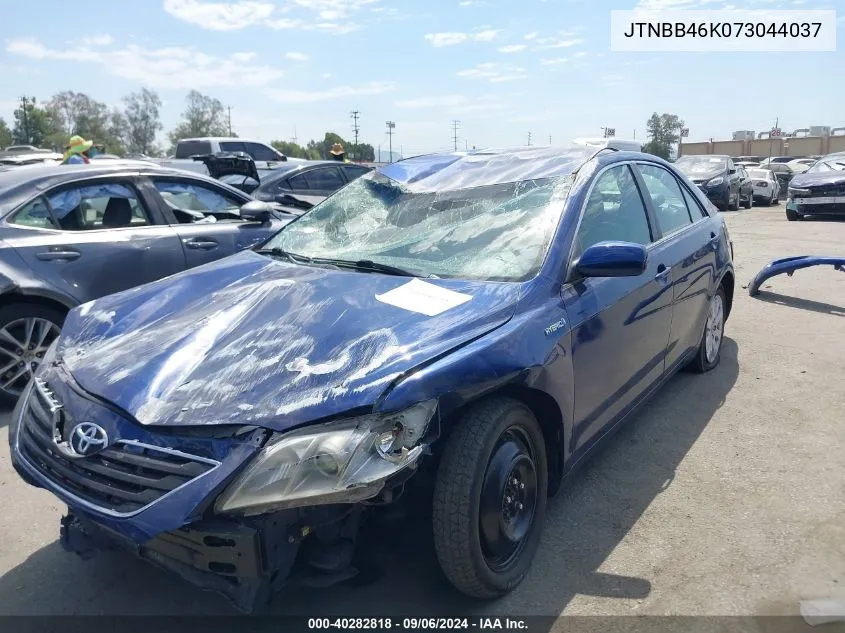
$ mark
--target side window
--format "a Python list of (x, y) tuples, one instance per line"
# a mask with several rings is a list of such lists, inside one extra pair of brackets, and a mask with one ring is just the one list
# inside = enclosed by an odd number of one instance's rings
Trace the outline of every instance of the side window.
[(657, 221), (664, 236), (672, 233), (692, 223), (691, 217), (679, 185), (673, 175), (666, 170), (658, 166), (641, 164), (638, 168), (643, 178), (647, 192), (652, 201)]
[(363, 167), (356, 166), (346, 165), (343, 168), (348, 181), (351, 182), (361, 176), (370, 171), (371, 170)]
[(204, 222), (213, 222), (223, 220), (235, 221), (239, 219), (239, 208), (243, 203), (235, 197), (198, 183), (189, 181), (161, 180), (153, 180), (153, 184), (181, 223)]
[(180, 141), (177, 145), (175, 155), (175, 159), (186, 159), (192, 157), (190, 156), (207, 154), (211, 153), (211, 144), (207, 141)]
[(243, 142), (223, 141), (219, 143), (221, 151), (226, 152), (247, 152), (246, 144)]
[(346, 184), (337, 168), (333, 166), (324, 168), (317, 168), (308, 172), (308, 181), (312, 190), (329, 191), (334, 191), (340, 188)]
[(279, 157), (273, 149), (260, 143), (246, 143), (246, 151), (255, 161), (278, 161)]
[(590, 246), (603, 241), (624, 241), (647, 245), (652, 241), (645, 207), (638, 188), (629, 167), (624, 164), (609, 169), (599, 176), (588, 199), (575, 241), (574, 255), (576, 259)]
[(681, 189), (688, 208), (693, 219), (693, 223), (697, 219), (696, 212), (700, 213), (700, 217), (710, 217), (704, 208), (683, 186)]
[(30, 227), (52, 229), (56, 228), (52, 220), (48, 207), (44, 198), (40, 196), (27, 204), (17, 212), (8, 222), (12, 224)]
[(305, 191), (311, 189), (309, 185), (309, 181), (304, 173), (289, 177), (287, 181), (289, 188), (294, 191)]
[(55, 218), (62, 230), (89, 230), (123, 228), (148, 225), (152, 223), (133, 189), (126, 185), (114, 183), (106, 183), (60, 190), (48, 196), (48, 202)]

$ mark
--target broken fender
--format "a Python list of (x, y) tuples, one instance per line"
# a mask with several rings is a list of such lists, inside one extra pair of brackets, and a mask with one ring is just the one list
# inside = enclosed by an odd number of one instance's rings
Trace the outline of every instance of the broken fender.
[(755, 277), (748, 288), (749, 295), (754, 296), (758, 294), (760, 287), (765, 281), (774, 276), (782, 274), (786, 274), (791, 277), (795, 270), (821, 265), (831, 265), (836, 270), (845, 272), (845, 257), (817, 256), (797, 256), (775, 260), (766, 265)]

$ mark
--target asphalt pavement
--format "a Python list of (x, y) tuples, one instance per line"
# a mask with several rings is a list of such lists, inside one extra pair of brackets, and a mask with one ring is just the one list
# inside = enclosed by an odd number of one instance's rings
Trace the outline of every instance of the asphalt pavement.
[[(845, 597), (845, 276), (831, 268), (813, 268), (768, 280), (759, 298), (750, 298), (743, 287), (768, 260), (791, 255), (845, 253), (845, 221), (787, 222), (781, 205), (726, 213), (735, 248), (737, 287), (719, 367), (708, 375), (677, 375), (550, 504), (542, 543), (530, 575), (512, 594), (494, 603), (471, 603), (451, 590), (436, 567), (428, 526), (407, 526), (387, 534), (373, 554), (385, 575), (370, 584), (315, 590), (298, 590), (279, 595), (262, 613), (348, 616), (362, 612), (401, 615), (411, 612), (528, 615), (776, 615), (797, 614), (801, 598)], [(8, 411), (0, 416), (0, 614), (235, 614), (224, 600), (123, 554), (105, 554), (86, 561), (64, 552), (56, 542), (62, 506), (51, 494), (24, 484), (10, 467), (7, 442)]]

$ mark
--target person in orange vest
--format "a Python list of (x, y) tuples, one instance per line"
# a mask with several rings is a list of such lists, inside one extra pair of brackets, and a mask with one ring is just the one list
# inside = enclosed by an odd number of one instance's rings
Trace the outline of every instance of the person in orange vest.
[(94, 144), (93, 141), (87, 141), (82, 137), (78, 135), (73, 135), (65, 148), (62, 164), (86, 164), (90, 162), (88, 153)]
[(331, 160), (335, 160), (347, 163), (351, 162), (345, 158), (345, 152), (343, 147), (341, 143), (335, 143), (330, 150), (329, 153), (331, 156)]

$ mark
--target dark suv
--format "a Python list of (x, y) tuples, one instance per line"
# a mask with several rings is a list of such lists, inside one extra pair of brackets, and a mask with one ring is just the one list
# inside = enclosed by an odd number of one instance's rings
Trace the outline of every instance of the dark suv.
[(726, 155), (695, 155), (693, 156), (683, 156), (677, 159), (675, 166), (703, 191), (708, 198), (722, 211), (729, 209), (734, 210), (738, 209), (742, 200), (751, 200), (746, 190), (752, 188), (751, 180), (747, 178), (747, 183), (742, 182), (741, 176), (731, 157)]

